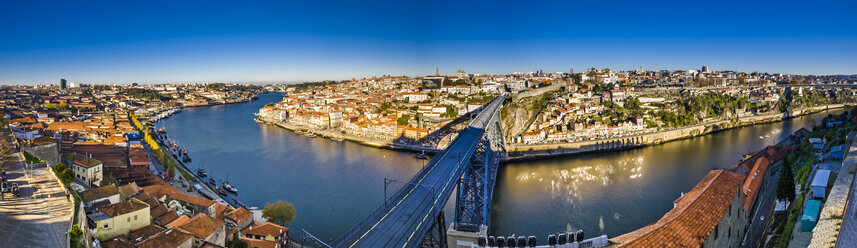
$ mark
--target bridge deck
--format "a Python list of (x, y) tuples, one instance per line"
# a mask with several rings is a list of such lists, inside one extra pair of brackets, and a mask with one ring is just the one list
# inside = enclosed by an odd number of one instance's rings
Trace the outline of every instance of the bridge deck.
[(415, 247), (420, 243), (449, 198), (463, 172), (483, 135), (490, 117), (497, 111), (505, 96), (499, 96), (486, 105), (484, 110), (470, 123), (446, 149), (437, 155), (401, 189), (389, 200), (386, 206), (381, 206), (369, 216), (333, 243), (335, 247)]

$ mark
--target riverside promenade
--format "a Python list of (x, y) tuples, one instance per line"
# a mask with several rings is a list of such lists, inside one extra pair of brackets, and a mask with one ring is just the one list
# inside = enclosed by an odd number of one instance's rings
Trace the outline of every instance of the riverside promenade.
[(629, 149), (660, 144), (667, 142), (700, 136), (722, 131), (754, 125), (774, 122), (809, 114), (846, 107), (846, 104), (833, 104), (792, 111), (793, 112), (743, 116), (737, 123), (730, 120), (716, 120), (690, 126), (670, 129), (647, 133), (609, 138), (582, 141), (559, 143), (529, 144), (508, 144), (507, 149), (511, 155), (505, 157), (500, 161), (507, 162), (558, 157), (583, 153)]

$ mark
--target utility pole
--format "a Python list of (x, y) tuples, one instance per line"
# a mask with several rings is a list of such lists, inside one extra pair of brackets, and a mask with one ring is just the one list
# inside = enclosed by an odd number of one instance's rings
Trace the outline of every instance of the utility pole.
[(384, 178), (384, 202), (385, 208), (387, 205), (387, 187), (390, 183), (395, 182), (397, 182), (398, 181), (394, 179)]

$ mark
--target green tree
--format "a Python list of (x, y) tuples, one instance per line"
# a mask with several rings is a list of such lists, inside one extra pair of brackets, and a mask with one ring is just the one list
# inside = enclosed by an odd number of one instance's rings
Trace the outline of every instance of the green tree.
[[(791, 168), (792, 164), (790, 163), (784, 163), (778, 179), (776, 191), (776, 198), (779, 200), (790, 200), (794, 199), (796, 193), (795, 190), (795, 185), (793, 173)], [(791, 162), (793, 159), (789, 159), (789, 161), (783, 161), (786, 162)]]
[(296, 215), (296, 210), (292, 204), (282, 201), (278, 201), (272, 204), (268, 202), (264, 207), (262, 213), (262, 217), (269, 221), (279, 225), (284, 226), (293, 221)]
[(83, 233), (79, 226), (77, 225), (73, 225), (71, 229), (68, 232), (68, 236), (70, 240), (70, 244), (72, 248), (77, 247), (84, 247), (80, 242), (81, 236), (82, 238)]
[(397, 119), (397, 125), (404, 126), (408, 125), (410, 117), (409, 115), (403, 115)]
[(236, 231), (231, 238), (226, 240), (226, 247), (229, 248), (248, 248), (249, 246), (247, 243), (241, 240), (240, 239), (237, 232)]
[(174, 164), (173, 164), (171, 160), (166, 166), (165, 164), (169, 176), (170, 178), (174, 178), (175, 177), (176, 169)]

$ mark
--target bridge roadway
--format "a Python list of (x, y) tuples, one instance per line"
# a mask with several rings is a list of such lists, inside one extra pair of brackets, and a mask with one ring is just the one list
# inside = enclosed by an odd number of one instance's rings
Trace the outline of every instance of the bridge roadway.
[(443, 208), (462, 175), (464, 168), (469, 165), (471, 156), (482, 137), (493, 113), (500, 107), (506, 96), (502, 95), (489, 102), (484, 108), (445, 150), (433, 157), (431, 161), (383, 205), (333, 243), (335, 247), (415, 247), (419, 245), (426, 234)]

